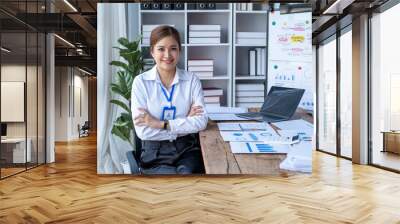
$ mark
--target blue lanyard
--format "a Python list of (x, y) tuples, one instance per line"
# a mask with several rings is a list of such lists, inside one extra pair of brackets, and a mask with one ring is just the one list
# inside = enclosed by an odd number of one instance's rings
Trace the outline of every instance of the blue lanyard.
[(166, 98), (168, 102), (172, 103), (172, 99), (175, 87), (175, 84), (173, 85), (170, 93), (169, 94), (169, 98), (167, 94), (167, 93), (164, 88), (163, 88), (161, 84), (160, 85), (160, 86), (164, 95)]

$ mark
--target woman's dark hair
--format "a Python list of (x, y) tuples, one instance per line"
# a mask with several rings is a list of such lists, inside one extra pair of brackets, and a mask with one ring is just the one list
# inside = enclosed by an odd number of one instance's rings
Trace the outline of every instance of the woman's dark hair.
[(177, 41), (180, 52), (181, 50), (181, 43), (179, 33), (175, 28), (170, 26), (164, 25), (156, 27), (154, 30), (152, 30), (150, 38), (150, 49), (153, 50), (153, 48), (157, 42), (164, 38), (168, 36), (171, 36)]

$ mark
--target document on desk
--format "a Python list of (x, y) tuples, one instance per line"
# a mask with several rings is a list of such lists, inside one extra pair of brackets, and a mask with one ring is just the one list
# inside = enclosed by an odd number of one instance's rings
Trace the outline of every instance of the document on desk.
[(214, 121), (244, 121), (249, 119), (241, 118), (239, 117), (234, 114), (215, 113), (213, 114), (208, 114), (209, 119), (213, 120)]
[(299, 120), (292, 120), (279, 122), (273, 123), (271, 123), (280, 129), (285, 130), (295, 130), (303, 133), (308, 136), (312, 136), (313, 134), (314, 127), (313, 124), (301, 119), (297, 119)]
[(210, 106), (206, 106), (206, 110), (208, 114), (230, 114), (241, 113), (245, 113), (249, 111), (245, 108), (237, 107), (224, 107)]
[(220, 131), (220, 133), (224, 141), (229, 142), (263, 142), (269, 144), (293, 144), (299, 141), (297, 137), (297, 139), (293, 137), (285, 136), (280, 136), (275, 133), (277, 132), (271, 131)]
[(274, 132), (274, 131), (271, 126), (267, 123), (262, 122), (246, 123), (240, 123), (234, 122), (236, 123), (219, 123), (217, 124), (220, 131), (240, 131), (261, 130), (265, 131)]
[(287, 153), (290, 149), (288, 145), (271, 144), (267, 144), (262, 142), (230, 142), (230, 146), (232, 153)]
[(244, 113), (248, 111), (246, 108), (234, 107), (222, 107), (210, 106), (206, 106), (206, 109), (208, 116), (211, 120), (218, 121), (242, 121), (247, 120), (249, 119), (241, 118), (235, 115), (235, 113)]

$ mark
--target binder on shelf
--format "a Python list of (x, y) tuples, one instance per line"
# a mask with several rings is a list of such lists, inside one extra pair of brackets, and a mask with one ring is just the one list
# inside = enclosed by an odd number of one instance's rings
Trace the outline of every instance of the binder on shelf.
[(161, 3), (152, 3), (152, 4), (151, 8), (155, 10), (160, 10), (161, 8)]
[(254, 50), (249, 50), (249, 75), (251, 76), (255, 76), (256, 74), (256, 51)]
[(183, 10), (184, 8), (184, 3), (174, 3), (173, 5), (173, 9), (176, 10)]
[(172, 10), (172, 4), (170, 3), (162, 3), (162, 6), (161, 6), (163, 10)]
[(151, 3), (141, 3), (141, 10), (150, 10), (151, 8)]
[(216, 3), (207, 3), (207, 9), (216, 9)]
[(262, 61), (262, 57), (261, 48), (256, 48), (257, 60), (256, 75), (263, 75), (262, 72), (261, 65)]
[(207, 3), (197, 3), (196, 5), (196, 9), (198, 9), (202, 10), (207, 9)]

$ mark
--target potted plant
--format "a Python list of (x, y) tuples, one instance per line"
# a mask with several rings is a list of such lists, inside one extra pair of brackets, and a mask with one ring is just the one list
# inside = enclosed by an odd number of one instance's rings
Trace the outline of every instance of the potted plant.
[(119, 55), (125, 60), (121, 61), (114, 61), (110, 62), (110, 65), (119, 67), (118, 73), (113, 74), (115, 77), (115, 82), (111, 84), (111, 92), (122, 97), (119, 99), (113, 99), (109, 101), (118, 106), (124, 110), (113, 123), (113, 126), (111, 132), (123, 140), (129, 142), (129, 143), (135, 151), (134, 142), (134, 130), (131, 107), (131, 102), (132, 84), (135, 77), (140, 74), (143, 69), (143, 59), (139, 44), (140, 38), (131, 42), (126, 38), (119, 38), (118, 42), (122, 47), (113, 47), (119, 50)]

